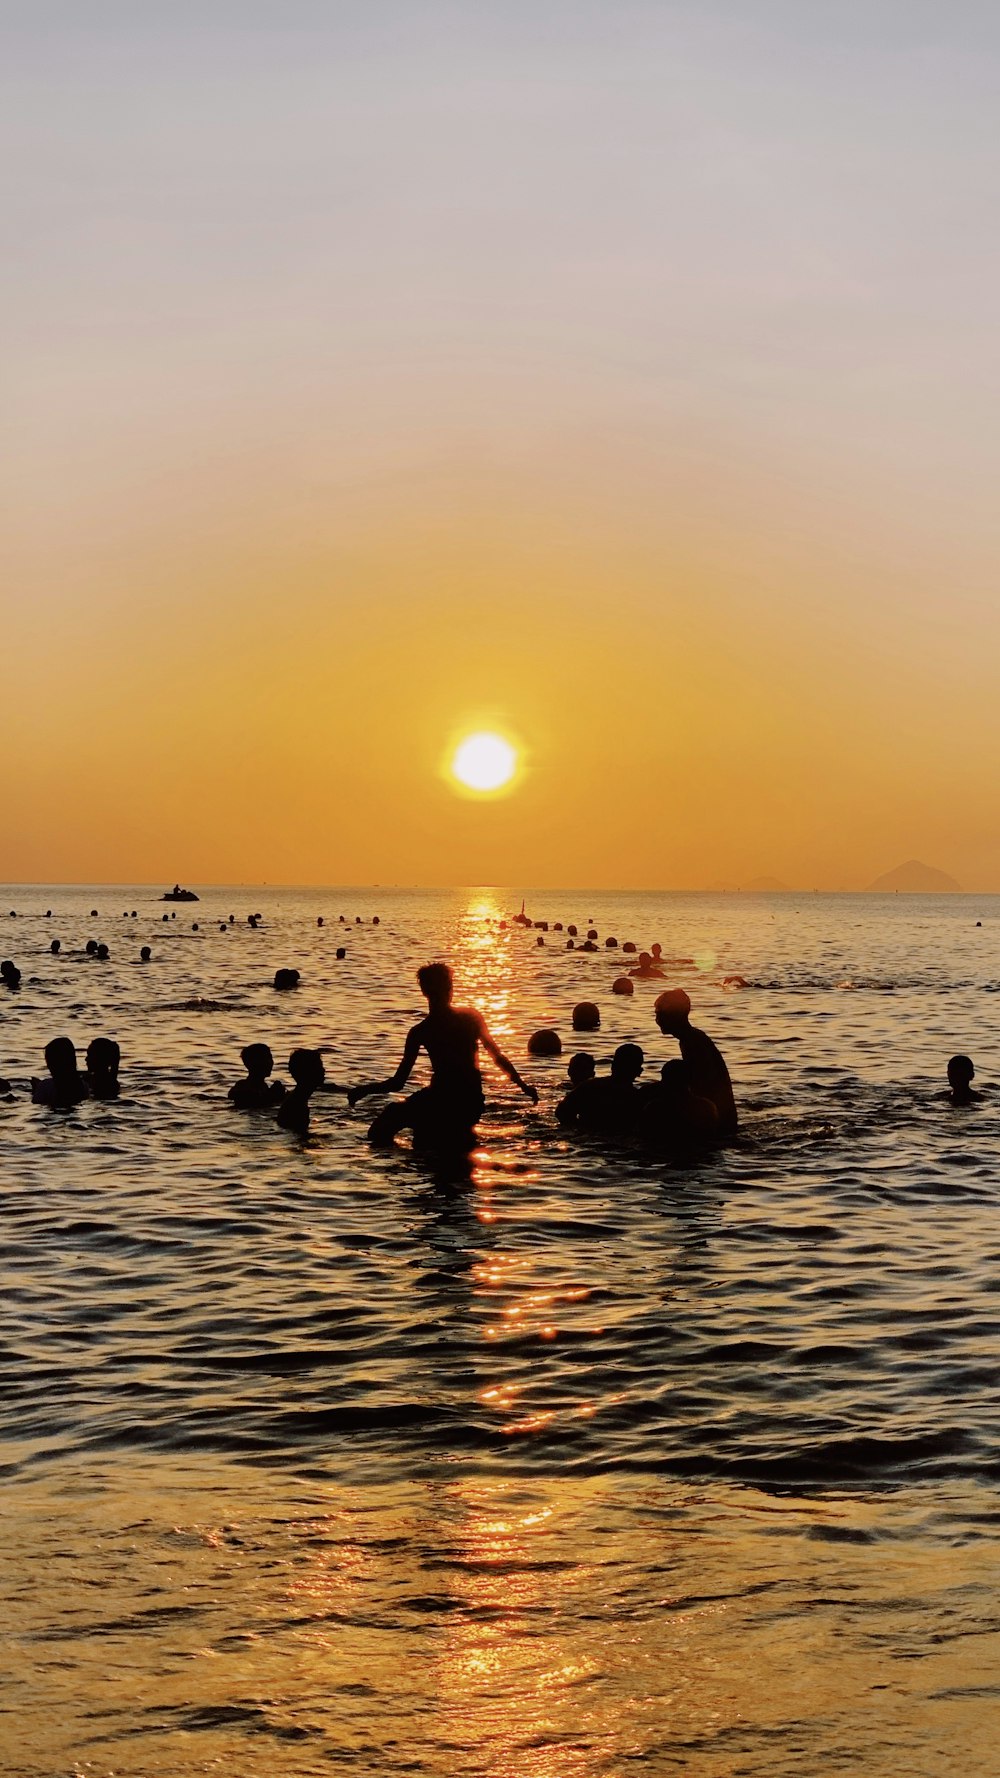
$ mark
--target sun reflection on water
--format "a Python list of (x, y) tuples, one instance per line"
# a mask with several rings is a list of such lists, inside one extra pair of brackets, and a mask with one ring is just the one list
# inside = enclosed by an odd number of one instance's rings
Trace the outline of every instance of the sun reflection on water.
[(437, 1660), (437, 1679), (446, 1743), (457, 1749), (479, 1749), (484, 1778), (587, 1778), (605, 1768), (613, 1737), (596, 1729), (587, 1695), (601, 1671), (598, 1650), (567, 1649), (556, 1640), (538, 1637), (541, 1623), (556, 1621), (570, 1599), (590, 1578), (586, 1562), (562, 1563), (549, 1559), (554, 1507), (529, 1507), (513, 1484), (464, 1480), (447, 1490), (453, 1604)]
[(501, 929), (502, 910), (499, 901), (488, 892), (476, 892), (459, 923), (455, 961), (456, 991), (458, 1000), (468, 1000), (483, 1012), (488, 1027), (497, 1039), (509, 1038), (515, 1028), (512, 1016), (513, 994), (513, 966), (510, 931)]

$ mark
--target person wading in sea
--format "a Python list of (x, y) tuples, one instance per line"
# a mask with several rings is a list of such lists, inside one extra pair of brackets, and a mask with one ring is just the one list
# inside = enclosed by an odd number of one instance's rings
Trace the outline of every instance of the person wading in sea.
[(524, 1080), (492, 1038), (478, 1009), (452, 1007), (453, 981), (451, 969), (444, 963), (432, 963), (418, 970), (418, 983), (428, 1002), (428, 1015), (408, 1032), (400, 1065), (389, 1080), (363, 1084), (350, 1090), (348, 1096), (351, 1106), (370, 1094), (402, 1091), (423, 1048), (431, 1061), (432, 1077), (430, 1085), (380, 1113), (369, 1129), (369, 1141), (380, 1146), (389, 1145), (401, 1130), (410, 1127), (418, 1141), (456, 1143), (470, 1137), (485, 1107), (477, 1050), (481, 1044), (496, 1064), (534, 1104), (538, 1100), (537, 1090)]
[(654, 1013), (660, 1032), (675, 1037), (687, 1069), (688, 1083), (692, 1092), (712, 1102), (718, 1115), (718, 1130), (721, 1135), (731, 1135), (736, 1132), (738, 1121), (736, 1105), (729, 1071), (719, 1049), (707, 1034), (690, 1024), (691, 1001), (684, 989), (671, 989), (660, 994), (655, 1001)]

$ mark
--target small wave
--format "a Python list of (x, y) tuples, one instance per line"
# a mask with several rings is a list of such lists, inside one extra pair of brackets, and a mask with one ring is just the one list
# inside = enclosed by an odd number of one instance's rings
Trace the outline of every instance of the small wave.
[(206, 997), (195, 997), (178, 1003), (171, 1003), (161, 1006), (160, 1010), (164, 1012), (201, 1012), (210, 1013), (235, 1011), (239, 1012), (251, 1010), (246, 1002), (217, 999)]

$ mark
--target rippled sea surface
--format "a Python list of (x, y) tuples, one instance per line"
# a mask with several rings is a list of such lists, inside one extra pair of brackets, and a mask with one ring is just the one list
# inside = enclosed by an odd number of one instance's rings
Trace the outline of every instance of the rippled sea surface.
[[(528, 913), (648, 945), (656, 939), (729, 1062), (742, 1114), (739, 1142), (699, 1165), (680, 1168), (564, 1136), (552, 1118), (567, 1059), (529, 1062), (525, 1039), (542, 1024), (603, 1061), (626, 1038), (646, 1046), (648, 1073), (672, 1052), (651, 1017), (657, 983), (612, 997), (621, 953), (567, 954), (562, 934), (498, 928), (518, 907), (504, 892), (213, 889), (172, 917), (148, 887), (3, 889), (0, 948), (25, 974), (20, 994), (0, 993), (0, 1175), (2, 1182), (0, 1769), (5, 1778), (189, 1778), (401, 1773), (566, 1778), (642, 1773), (994, 1775), (1000, 1767), (1000, 1230), (998, 1226), (1000, 898), (529, 894)], [(404, 1149), (372, 1154), (364, 1134), (373, 1107), (322, 1096), (305, 1143), (226, 1104), (244, 1043), (268, 1041), (282, 1075), (292, 1047), (324, 1045), (330, 1082), (388, 1074), (421, 1007), (413, 971), (433, 955), (453, 961), (459, 988), (541, 1092), (537, 1111), (494, 1074), (469, 1179), (442, 1176)], [(27, 1088), (48, 1038), (114, 1035), (123, 1047), (122, 1098), (60, 1115), (31, 1105)], [(974, 1056), (983, 1100), (959, 1112), (944, 1099), (944, 1064), (956, 1050)], [(601, 1033), (574, 1040), (569, 1011), (584, 997), (602, 1006)], [(294, 994), (269, 985), (286, 964), (303, 975)], [(92, 936), (111, 946), (106, 964), (82, 954)]]

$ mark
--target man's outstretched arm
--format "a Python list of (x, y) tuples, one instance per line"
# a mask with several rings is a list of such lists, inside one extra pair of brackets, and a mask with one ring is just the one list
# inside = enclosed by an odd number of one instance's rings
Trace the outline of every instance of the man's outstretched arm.
[(501, 1051), (489, 1032), (480, 1014), (479, 1021), (479, 1039), (483, 1046), (496, 1064), (521, 1091), (534, 1103), (538, 1102), (538, 1091), (532, 1084), (525, 1082), (515, 1066)]
[(401, 1061), (394, 1075), (385, 1081), (365, 1083), (351, 1089), (348, 1094), (349, 1104), (353, 1106), (362, 1098), (370, 1095), (401, 1090), (408, 1080), (418, 1056), (421, 1045), (421, 1026), (414, 1026), (407, 1036)]

